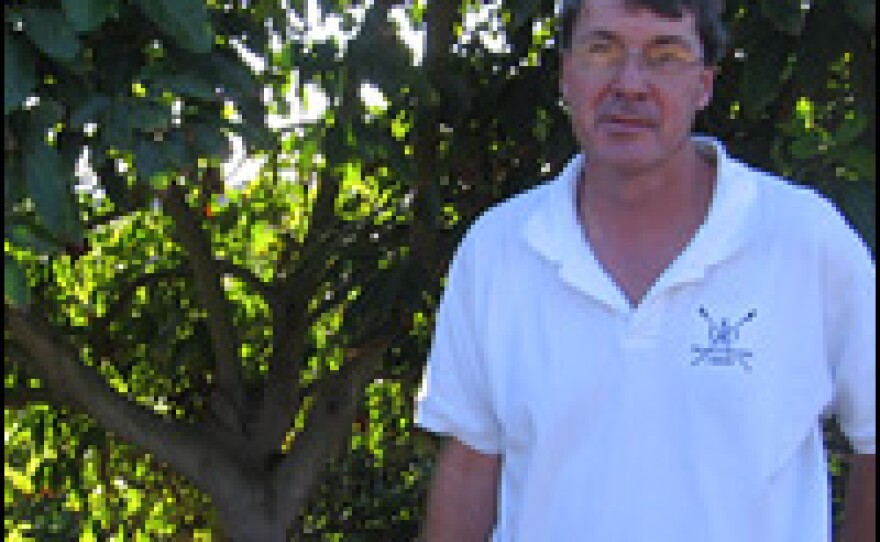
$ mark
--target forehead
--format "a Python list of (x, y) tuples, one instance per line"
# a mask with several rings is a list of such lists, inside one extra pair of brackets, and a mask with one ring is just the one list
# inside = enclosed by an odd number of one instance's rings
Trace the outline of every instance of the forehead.
[(649, 8), (635, 5), (628, 6), (624, 0), (585, 0), (575, 23), (573, 34), (574, 41), (581, 37), (597, 31), (617, 34), (624, 38), (649, 40), (659, 36), (676, 36), (695, 43), (700, 43), (695, 16), (687, 10), (683, 10), (682, 17), (675, 18), (656, 13)]

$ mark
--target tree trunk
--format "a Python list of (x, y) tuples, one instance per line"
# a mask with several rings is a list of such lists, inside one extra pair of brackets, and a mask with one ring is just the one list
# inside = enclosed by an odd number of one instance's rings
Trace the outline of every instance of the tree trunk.
[(221, 514), (220, 521), (226, 535), (231, 542), (288, 542), (288, 522), (284, 519), (277, 517), (272, 517), (264, 510), (244, 505), (230, 511), (228, 506), (217, 507)]
[(256, 516), (252, 516), (246, 519), (247, 524), (240, 524), (229, 528), (229, 537), (232, 542), (288, 542), (287, 527)]

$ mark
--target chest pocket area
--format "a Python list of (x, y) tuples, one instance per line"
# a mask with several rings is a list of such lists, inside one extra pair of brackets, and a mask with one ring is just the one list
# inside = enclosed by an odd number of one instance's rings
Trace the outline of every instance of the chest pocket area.
[(819, 329), (806, 321), (819, 316), (810, 314), (789, 315), (788, 323), (773, 312), (773, 308), (748, 306), (740, 303), (731, 303), (716, 307), (699, 306), (694, 309), (682, 341), (688, 348), (682, 360), (694, 436), (708, 448), (730, 458), (729, 469), (742, 471), (740, 476), (760, 483), (769, 478), (788, 462), (814, 430), (823, 411), (832, 399), (832, 388), (821, 332), (813, 335), (792, 333), (797, 329)]

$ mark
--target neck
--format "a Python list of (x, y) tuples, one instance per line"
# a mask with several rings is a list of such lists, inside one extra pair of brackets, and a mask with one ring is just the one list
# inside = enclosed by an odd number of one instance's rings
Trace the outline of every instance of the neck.
[(586, 162), (579, 184), (578, 213), (583, 224), (589, 229), (600, 226), (603, 230), (610, 229), (625, 237), (647, 234), (651, 235), (672, 229), (689, 229), (702, 222), (708, 209), (714, 186), (714, 168), (705, 157), (700, 156), (694, 143), (689, 140), (682, 148), (666, 161), (638, 170), (628, 170)]
[(706, 165), (706, 159), (700, 155), (694, 142), (689, 140), (680, 145), (675, 152), (662, 161), (636, 167), (627, 167), (626, 165), (591, 162), (588, 155), (582, 174), (581, 181), (586, 194), (591, 198), (600, 198), (613, 201), (620, 205), (638, 205), (655, 201), (663, 192), (700, 181), (702, 176), (701, 168)]

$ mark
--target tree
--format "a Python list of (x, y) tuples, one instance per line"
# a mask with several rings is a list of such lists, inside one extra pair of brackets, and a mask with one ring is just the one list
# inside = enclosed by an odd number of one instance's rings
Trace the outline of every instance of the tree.
[[(448, 258), (465, 229), (483, 209), (557, 171), (575, 148), (558, 100), (553, 5), (549, 0), (518, 0), (480, 12), (480, 2), (322, 2), (323, 13), (336, 16), (349, 39), (315, 39), (302, 1), (285, 8), (271, 1), (217, 3), (197, 0), (45, 0), (8, 3), (5, 12), (5, 328), (6, 420), (15, 452), (5, 458), (18, 514), (65, 519), (66, 533), (141, 532), (155, 538), (208, 525), (235, 540), (282, 540), (314, 531), (374, 533), (377, 541), (397, 518), (351, 517), (399, 508), (400, 487), (388, 489), (383, 503), (353, 504), (356, 489), (320, 487), (326, 464), (349, 448), (346, 460), (332, 466), (325, 480), (366, 479), (398, 436), (405, 438), (395, 452), (420, 458), (411, 475), (424, 481), (430, 449), (412, 438), (405, 403), (417, 385)], [(725, 58), (713, 103), (699, 120), (699, 129), (719, 135), (739, 155), (758, 165), (815, 185), (833, 197), (873, 247), (874, 137), (873, 2), (820, 0), (813, 3), (730, 1), (726, 13), (739, 49)], [(284, 113), (286, 91), (319, 88), (330, 104), (316, 121), (273, 129), (266, 127), (265, 112)], [(261, 173), (241, 190), (225, 186), (219, 174), (232, 134), (242, 136), (250, 153), (265, 157)], [(424, 56), (417, 62), (393, 21), (403, 21), (425, 31)], [(85, 148), (100, 190), (75, 190), (74, 166)], [(243, 47), (266, 65), (254, 71), (239, 52)], [(360, 99), (365, 87), (382, 96), (379, 105)], [(416, 525), (418, 503), (399, 523)], [(172, 498), (181, 512), (160, 505)]]

